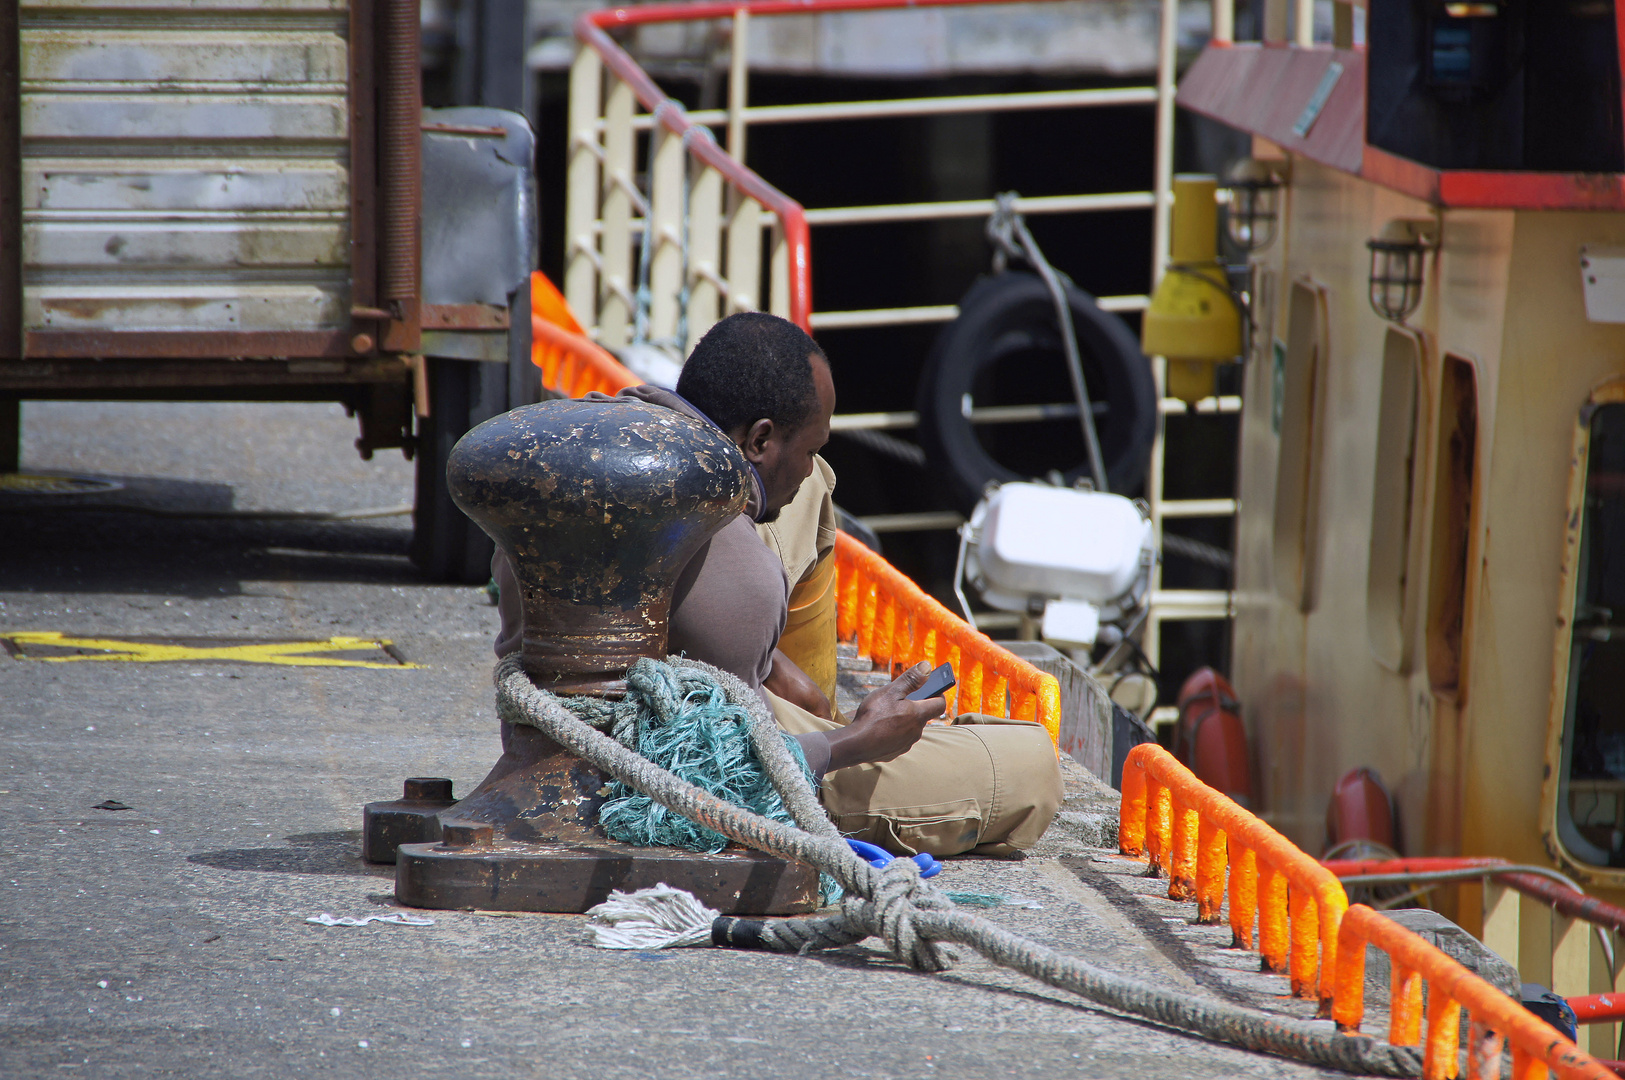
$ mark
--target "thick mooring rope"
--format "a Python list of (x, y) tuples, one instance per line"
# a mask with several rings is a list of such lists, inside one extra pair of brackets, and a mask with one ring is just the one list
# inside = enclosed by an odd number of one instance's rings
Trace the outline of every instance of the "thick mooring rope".
[[(769, 922), (731, 920), (738, 943), (784, 953), (836, 948), (877, 936), (900, 962), (929, 973), (948, 970), (958, 959), (947, 943), (966, 945), (993, 961), (1107, 1007), (1235, 1046), (1356, 1073), (1409, 1077), (1420, 1074), (1420, 1056), (1414, 1049), (1387, 1045), (1361, 1035), (1335, 1035), (1219, 1002), (1196, 1000), (1113, 974), (1013, 934), (981, 916), (958, 909), (942, 892), (921, 878), (913, 860), (898, 859), (878, 870), (853, 853), (822, 809), (761, 700), (737, 678), (694, 661), (670, 658), (672, 681), (703, 673), (749, 714), (749, 734), (763, 764), (800, 828), (750, 813), (677, 778), (595, 728), (615, 729), (631, 721), (624, 706), (589, 698), (560, 699), (533, 686), (515, 653), (499, 662), (495, 674), (499, 716), (511, 722), (531, 725), (579, 756), (666, 807), (745, 846), (811, 865), (833, 876), (848, 893), (837, 913)], [(659, 662), (643, 658), (628, 673), (628, 681), (650, 679)]]

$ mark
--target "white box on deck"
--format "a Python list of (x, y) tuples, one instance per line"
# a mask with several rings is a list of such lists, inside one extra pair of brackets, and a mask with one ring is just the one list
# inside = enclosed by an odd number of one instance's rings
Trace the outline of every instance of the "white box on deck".
[(1105, 602), (1120, 596), (1133, 585), (1141, 567), (1141, 550), (1148, 546), (1151, 526), (1131, 500), (1121, 496), (1028, 483), (1005, 484), (991, 495), (981, 529), (978, 557), (987, 582), (1000, 592), (1065, 597)]

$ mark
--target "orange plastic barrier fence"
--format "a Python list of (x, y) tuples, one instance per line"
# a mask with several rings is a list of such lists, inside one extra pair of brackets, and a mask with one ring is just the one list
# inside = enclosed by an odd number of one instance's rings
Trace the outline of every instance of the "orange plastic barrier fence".
[(531, 279), (532, 362), (541, 370), (541, 382), (550, 389), (573, 398), (595, 391), (613, 395), (623, 389), (640, 384), (644, 381), (618, 362), (613, 355), (587, 337), (555, 286), (539, 271)]
[(952, 662), (958, 682), (947, 704), (948, 714), (979, 713), (1029, 720), (1042, 724), (1058, 745), (1061, 712), (1058, 680), (1008, 652), (958, 618), (888, 562), (843, 531), (836, 541), (837, 597), (837, 633), (843, 641), (855, 641), (860, 654), (899, 670), (927, 659), (933, 666)]
[(1252, 948), (1255, 915), (1258, 928), (1257, 947), (1268, 970), (1289, 973), (1293, 995), (1320, 1001), (1322, 1013), (1327, 1013), (1332, 998), (1338, 928), (1348, 901), (1339, 879), (1281, 835), (1224, 795), (1207, 786), (1161, 746), (1148, 743), (1132, 748), (1125, 762), (1122, 779), (1120, 851), (1127, 855), (1147, 854), (1169, 878), (1169, 898), (1197, 900), (1199, 922), (1220, 922), (1228, 867), (1229, 921), (1237, 947)]
[[(1203, 784), (1160, 745), (1146, 744), (1132, 748), (1123, 768), (1119, 850), (1130, 857), (1145, 854), (1168, 876), (1170, 899), (1196, 899), (1199, 922), (1219, 923), (1228, 889), (1230, 926), (1237, 946), (1251, 948), (1256, 917), (1259, 949), (1268, 970), (1289, 972), (1293, 994), (1320, 1000), (1321, 1015), (1334, 1018), (1341, 1032), (1357, 1033), (1362, 1016), (1367, 943), (1389, 954), (1393, 973), (1389, 1042), (1395, 1045), (1423, 1045), (1424, 1080), (1449, 1080), (1459, 1075), (1458, 1044), (1461, 1007), (1469, 1011), (1468, 1077), (1499, 1079), (1503, 1046), (1512, 1048), (1514, 1080), (1544, 1080), (1550, 1070), (1563, 1079), (1607, 1080), (1615, 1074), (1512, 999), (1409, 930), (1363, 905), (1349, 906), (1341, 883), (1331, 872), (1232, 800)], [(1425, 1035), (1422, 1026), (1422, 980), (1429, 986)]]
[(1357, 1032), (1362, 1017), (1367, 943), (1378, 946), (1391, 957), (1393, 977), (1389, 1042), (1396, 1045), (1412, 1045), (1422, 1038), (1422, 979), (1428, 983), (1423, 1080), (1446, 1080), (1457, 1075), (1460, 1013), (1464, 1006), (1469, 1013), (1468, 1077), (1500, 1080), (1502, 1046), (1511, 1044), (1514, 1080), (1541, 1080), (1551, 1071), (1559, 1077), (1615, 1080), (1615, 1074), (1526, 1009), (1424, 940), (1363, 904), (1347, 910), (1340, 931), (1333, 1017), (1341, 1031)]

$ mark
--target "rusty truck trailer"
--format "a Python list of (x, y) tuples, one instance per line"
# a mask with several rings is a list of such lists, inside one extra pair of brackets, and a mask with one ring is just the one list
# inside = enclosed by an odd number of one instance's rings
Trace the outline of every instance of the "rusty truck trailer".
[[(513, 114), (425, 118), (421, 108), (418, 0), (118, 0), (26, 0), (0, 6), (0, 473), (19, 469), (20, 402), (26, 398), (339, 400), (360, 418), (360, 453), (396, 447), (421, 458), (414, 558), (436, 578), (470, 578), (483, 575), (484, 540), (447, 502), (440, 474), (445, 451), (468, 426), (535, 393), (525, 364), (504, 368), (528, 343), (510, 341), (508, 308), (524, 285), (476, 296), (425, 296), (422, 262), (425, 142), (442, 139), (465, 164), (511, 142), (528, 155), (530, 130)], [(522, 221), (534, 201), (520, 197), (518, 235), (534, 235)]]

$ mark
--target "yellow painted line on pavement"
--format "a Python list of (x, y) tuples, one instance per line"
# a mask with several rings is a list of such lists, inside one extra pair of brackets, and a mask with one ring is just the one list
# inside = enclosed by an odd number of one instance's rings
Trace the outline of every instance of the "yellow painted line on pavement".
[[(198, 647), (188, 645), (67, 636), (59, 632), (10, 632), (0, 636), (18, 646), (16, 659), (49, 662), (103, 661), (138, 662), (191, 662), (208, 660), (293, 666), (307, 666), (412, 669), (423, 665), (402, 661), (383, 662), (313, 655), (317, 654), (378, 649), (384, 650), (393, 643), (388, 639), (339, 636), (320, 641), (269, 642)], [(31, 655), (25, 651), (27, 646), (99, 650), (96, 654), (68, 655)]]

